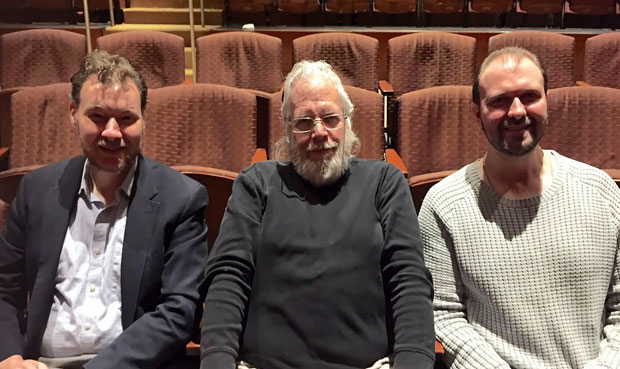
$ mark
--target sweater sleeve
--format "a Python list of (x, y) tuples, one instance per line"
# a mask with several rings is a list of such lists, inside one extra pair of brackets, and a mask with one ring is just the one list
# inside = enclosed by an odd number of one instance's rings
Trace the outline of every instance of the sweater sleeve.
[(450, 367), (454, 369), (510, 369), (509, 364), (500, 357), (486, 340), (479, 335), (467, 319), (464, 303), (464, 289), (460, 279), (458, 266), (449, 229), (443, 219), (436, 206), (438, 199), (433, 197), (434, 192), (433, 188), (425, 198), (420, 211), (420, 222), (425, 261), (433, 276), (435, 289), (434, 304), (434, 316), (436, 333), (446, 352), (445, 359)]
[(615, 264), (611, 283), (608, 292), (606, 300), (606, 306), (605, 326), (603, 330), (603, 339), (600, 346), (600, 353), (598, 357), (586, 365), (583, 369), (607, 369), (620, 368), (620, 238), (618, 239)]
[(239, 353), (239, 344), (242, 326), (250, 295), (254, 270), (253, 253), (252, 248), (257, 239), (262, 217), (261, 195), (253, 180), (243, 171), (234, 183), (231, 197), (229, 200), (216, 243), (207, 263), (206, 280), (208, 291), (206, 296), (201, 335), (201, 369), (233, 369)]
[(384, 249), (382, 257), (382, 272), (392, 310), (394, 325), (394, 369), (407, 368), (432, 369), (434, 362), (434, 330), (432, 322), (432, 282), (430, 274), (424, 263), (418, 224), (408, 186), (401, 172), (395, 170), (386, 177), (378, 195), (378, 208), (384, 235)]

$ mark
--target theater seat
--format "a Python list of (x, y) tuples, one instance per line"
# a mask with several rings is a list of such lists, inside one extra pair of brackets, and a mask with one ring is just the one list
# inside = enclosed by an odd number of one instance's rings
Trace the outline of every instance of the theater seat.
[(141, 74), (149, 88), (157, 88), (182, 84), (185, 78), (185, 66), (184, 41), (182, 37), (168, 33), (155, 31), (130, 31), (110, 34), (98, 38), (96, 44), (97, 49), (105, 50), (126, 57)]
[(584, 62), (584, 81), (591, 85), (620, 89), (620, 34), (616, 33), (607, 33), (588, 38), (585, 43)]
[(548, 103), (549, 125), (544, 137), (541, 142), (542, 147), (556, 150), (561, 154), (602, 169), (620, 168), (620, 156), (618, 150), (618, 144), (620, 137), (620, 90), (604, 87), (568, 87), (549, 90)]
[(77, 155), (81, 152), (79, 141), (76, 132), (71, 125), (69, 107), (69, 94), (71, 90), (70, 82), (43, 86), (22, 88), (9, 96), (9, 116), (0, 122), (0, 129), (2, 140), (2, 146), (8, 148), (9, 168), (15, 168), (39, 164), (48, 164)]
[(258, 33), (248, 32), (222, 32), (201, 37), (196, 40), (197, 68), (196, 73), (197, 83), (208, 83), (225, 85), (240, 88), (257, 90), (272, 93), (278, 91), (282, 84), (282, 41), (278, 38)]
[(407, 93), (398, 98), (396, 106), (397, 115), (396, 126), (395, 148), (400, 155), (409, 173), (410, 184), (417, 183), (429, 173), (441, 172), (458, 169), (481, 157), (487, 151), (487, 140), (480, 128), (480, 123), (471, 111), (471, 86), (438, 86)]
[(542, 64), (546, 69), (548, 77), (548, 88), (555, 88), (575, 85), (574, 71), (575, 67), (575, 40), (573, 37), (550, 32), (538, 31), (517, 31), (494, 36), (489, 39), (489, 53), (507, 46), (519, 46), (527, 49), (537, 55)]
[(6, 89), (16, 87), (45, 85), (49, 84), (69, 82), (71, 76), (78, 70), (82, 61), (86, 54), (86, 36), (72, 32), (53, 29), (33, 29), (0, 35), (0, 89)]
[(166, 87), (149, 91), (149, 103), (146, 109), (146, 125), (143, 150), (145, 155), (168, 165), (190, 165), (217, 168), (237, 173), (250, 164), (257, 150), (257, 106), (256, 97), (250, 92), (227, 86), (207, 84), (192, 84)]

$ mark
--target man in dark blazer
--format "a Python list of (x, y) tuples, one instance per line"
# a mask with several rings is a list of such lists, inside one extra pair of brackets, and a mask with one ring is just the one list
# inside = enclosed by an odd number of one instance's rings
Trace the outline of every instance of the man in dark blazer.
[(30, 173), (24, 177), (8, 214), (6, 227), (0, 237), (0, 368), (45, 368), (49, 367), (122, 368), (144, 368), (175, 367), (191, 336), (201, 309), (201, 297), (197, 287), (202, 279), (207, 247), (204, 214), (208, 199), (205, 188), (187, 177), (140, 154), (144, 129), (142, 114), (146, 105), (147, 86), (125, 58), (98, 51), (87, 56), (79, 72), (72, 77), (71, 120), (79, 134), (84, 155), (50, 165)]

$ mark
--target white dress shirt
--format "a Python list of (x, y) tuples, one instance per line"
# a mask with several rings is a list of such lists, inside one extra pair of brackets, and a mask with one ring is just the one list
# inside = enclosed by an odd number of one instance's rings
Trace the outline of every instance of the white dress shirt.
[(136, 161), (124, 181), (115, 193), (115, 200), (106, 206), (102, 200), (92, 192), (92, 178), (90, 174), (90, 165), (87, 159), (84, 167), (82, 181), (75, 210), (72, 214), (63, 245), (55, 279), (54, 299), (41, 347), (41, 355), (48, 357), (62, 357), (98, 353), (105, 348), (122, 333), (121, 308), (121, 263), (128, 204), (137, 163)]

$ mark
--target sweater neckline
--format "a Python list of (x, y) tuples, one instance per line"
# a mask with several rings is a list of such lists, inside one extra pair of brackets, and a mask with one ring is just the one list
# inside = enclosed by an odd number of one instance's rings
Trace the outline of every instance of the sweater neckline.
[(528, 198), (515, 200), (504, 197), (495, 191), (495, 189), (485, 182), (481, 176), (478, 169), (478, 164), (481, 159), (479, 159), (469, 165), (468, 172), (468, 176), (472, 176), (473, 181), (476, 185), (477, 192), (482, 196), (489, 198), (504, 206), (516, 208), (525, 208), (535, 206), (550, 200), (561, 188), (566, 176), (566, 162), (558, 153), (553, 150), (543, 150), (551, 155), (550, 159), (552, 163), (553, 179), (550, 185), (541, 195)]

